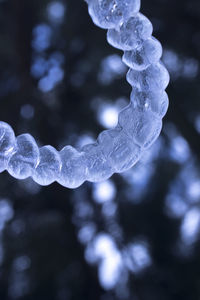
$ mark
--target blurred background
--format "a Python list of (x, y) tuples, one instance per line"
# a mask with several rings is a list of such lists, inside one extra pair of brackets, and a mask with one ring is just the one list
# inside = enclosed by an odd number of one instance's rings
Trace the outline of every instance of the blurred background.
[[(175, 300), (200, 300), (200, 0), (143, 0), (141, 10), (153, 23), (155, 36), (160, 40), (164, 48), (163, 60), (171, 74), (171, 82), (168, 90), (170, 105), (161, 136), (153, 146), (133, 168), (122, 174), (117, 174), (105, 182), (93, 184), (86, 183), (76, 190), (70, 190), (55, 183), (47, 187), (38, 186), (31, 179), (20, 181), (15, 180), (5, 172), (0, 175), (0, 299), (41, 300)], [(82, 0), (0, 0), (0, 119), (9, 123), (14, 129), (16, 134), (28, 132), (32, 134), (40, 145), (50, 144), (59, 149), (68, 144), (75, 146), (87, 144), (95, 139), (101, 130), (115, 126), (118, 113), (129, 101), (131, 88), (125, 80), (126, 67), (121, 63), (121, 52), (109, 46), (106, 40), (106, 32), (93, 25), (87, 11), (87, 4)]]

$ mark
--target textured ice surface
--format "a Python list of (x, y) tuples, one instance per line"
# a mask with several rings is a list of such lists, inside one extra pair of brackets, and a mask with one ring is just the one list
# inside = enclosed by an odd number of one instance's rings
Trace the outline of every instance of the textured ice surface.
[(22, 134), (16, 138), (12, 129), (8, 124), (0, 121), (0, 172), (6, 169), (14, 177), (21, 179), (31, 176), (38, 183), (42, 185), (47, 185), (55, 181), (66, 187), (75, 188), (79, 186), (86, 180), (96, 182), (104, 180), (108, 178), (115, 172), (122, 172), (133, 166), (139, 159), (144, 150), (149, 147), (156, 139), (160, 133), (162, 125), (162, 118), (166, 113), (168, 106), (168, 97), (165, 90), (169, 82), (169, 75), (166, 69), (160, 60), (162, 53), (162, 49), (161, 45), (152, 35), (153, 28), (151, 22), (143, 15), (139, 13), (140, 4), (140, 0), (85, 0), (88, 4), (90, 14), (95, 24), (100, 27), (108, 29), (107, 39), (110, 44), (117, 48), (124, 50), (123, 60), (125, 64), (131, 68), (127, 74), (127, 80), (132, 87), (131, 100), (130, 105), (121, 111), (119, 115), (118, 124), (115, 128), (101, 132), (95, 143), (84, 146), (80, 151), (70, 146), (66, 146), (59, 152), (51, 146), (38, 147), (33, 137), (28, 134)]

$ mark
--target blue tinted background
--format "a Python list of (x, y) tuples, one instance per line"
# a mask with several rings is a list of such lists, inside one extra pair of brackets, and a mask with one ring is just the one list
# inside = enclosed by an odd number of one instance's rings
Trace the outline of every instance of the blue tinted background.
[[(163, 60), (171, 74), (171, 82), (168, 90), (170, 105), (161, 136), (136, 166), (122, 174), (115, 175), (105, 182), (93, 184), (87, 183), (75, 190), (65, 189), (56, 183), (44, 188), (37, 185), (32, 180), (16, 181), (5, 172), (0, 175), (0, 300), (16, 299), (33, 300), (118, 300), (122, 299), (139, 300), (197, 300), (200, 296), (199, 282), (200, 277), (200, 100), (200, 2), (196, 0), (142, 0), (142, 12), (150, 18), (154, 27), (154, 34), (161, 42), (164, 48)], [(131, 88), (125, 80), (126, 68), (121, 61), (121, 53), (107, 44), (105, 31), (93, 25), (87, 13), (87, 7), (83, 0), (56, 1), (42, 0), (0, 0), (0, 119), (12, 125), (17, 135), (28, 131), (34, 136), (40, 145), (50, 144), (59, 149), (66, 145), (80, 146), (95, 140), (99, 132), (116, 125), (118, 113), (128, 103)]]

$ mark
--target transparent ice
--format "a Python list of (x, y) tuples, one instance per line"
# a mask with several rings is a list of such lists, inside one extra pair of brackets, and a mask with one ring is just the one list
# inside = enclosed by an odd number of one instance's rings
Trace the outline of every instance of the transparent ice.
[(76, 149), (70, 146), (64, 147), (60, 152), (50, 146), (38, 147), (33, 137), (28, 134), (23, 134), (16, 137), (11, 127), (6, 122), (0, 122), (0, 172), (6, 170), (14, 177), (20, 179), (24, 179), (28, 177), (32, 177), (34, 181), (41, 185), (48, 185), (55, 181), (68, 188), (75, 188), (81, 185), (86, 180), (96, 182), (108, 179), (114, 172), (122, 172), (130, 168), (139, 160), (145, 149), (151, 146), (159, 135), (162, 127), (162, 119), (166, 113), (168, 106), (168, 97), (165, 90), (169, 82), (169, 74), (165, 67), (160, 60), (162, 53), (162, 47), (158, 40), (152, 37), (153, 28), (151, 22), (143, 15), (139, 13), (140, 5), (140, 0), (87, 0), (89, 13), (93, 21), (97, 26), (108, 29), (107, 36), (107, 40), (111, 45), (124, 51), (123, 62), (130, 68), (127, 74), (127, 80), (132, 87), (131, 100), (130, 105), (123, 109), (119, 114), (117, 127), (107, 130), (100, 133), (95, 143), (86, 145), (80, 149)]

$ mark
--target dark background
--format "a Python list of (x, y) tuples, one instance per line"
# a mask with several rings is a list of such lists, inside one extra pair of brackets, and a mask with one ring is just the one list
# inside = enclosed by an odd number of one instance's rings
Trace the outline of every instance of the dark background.
[[(170, 105), (161, 136), (155, 144), (131, 170), (120, 175), (116, 174), (108, 181), (98, 184), (86, 183), (76, 190), (70, 190), (55, 183), (47, 187), (40, 187), (31, 180), (18, 181), (12, 178), (5, 172), (0, 175), (0, 299), (55, 300), (112, 300), (116, 299), (145, 300), (200, 300), (200, 100), (200, 0), (143, 0), (141, 10), (153, 23), (155, 36), (160, 40), (164, 48), (163, 59), (171, 75), (171, 82), (168, 88)], [(128, 103), (131, 88), (125, 80), (125, 70), (120, 60), (121, 53), (109, 46), (106, 40), (106, 32), (94, 26), (87, 12), (87, 6), (83, 0), (54, 1), (42, 0), (0, 0), (0, 119), (9, 123), (14, 129), (16, 134), (27, 132), (31, 133), (40, 145), (50, 144), (59, 149), (68, 143), (75, 146), (86, 143), (95, 138), (100, 131), (115, 124), (117, 112)]]

